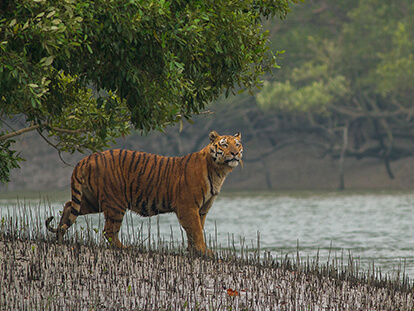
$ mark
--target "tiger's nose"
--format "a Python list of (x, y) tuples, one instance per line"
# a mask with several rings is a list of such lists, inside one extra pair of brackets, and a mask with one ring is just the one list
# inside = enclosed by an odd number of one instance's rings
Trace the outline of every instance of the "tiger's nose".
[(240, 152), (236, 151), (232, 151), (230, 152), (232, 156), (235, 156)]

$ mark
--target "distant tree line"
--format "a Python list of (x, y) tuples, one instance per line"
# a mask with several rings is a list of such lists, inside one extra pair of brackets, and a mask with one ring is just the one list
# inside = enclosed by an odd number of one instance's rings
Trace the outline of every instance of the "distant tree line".
[(287, 50), (281, 63), (283, 70), (277, 71), (274, 77), (269, 77), (256, 97), (258, 105), (267, 112), (265, 117), (267, 121), (256, 122), (257, 129), (270, 140), (276, 141), (275, 147), (290, 143), (305, 142), (319, 148), (325, 154), (340, 160), (341, 187), (344, 187), (343, 175), (344, 163), (347, 157), (361, 158), (370, 157), (382, 159), (389, 175), (393, 179), (391, 161), (414, 155), (414, 3), (410, 0), (393, 1), (381, 0), (339, 0), (335, 1), (315, 0), (298, 6), (285, 22), (274, 25), (268, 25), (271, 29), (270, 39)]

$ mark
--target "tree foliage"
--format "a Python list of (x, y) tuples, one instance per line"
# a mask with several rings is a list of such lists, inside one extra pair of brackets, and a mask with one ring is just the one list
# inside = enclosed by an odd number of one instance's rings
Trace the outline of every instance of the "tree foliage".
[[(57, 141), (47, 140), (60, 151), (91, 150), (101, 149), (115, 137), (128, 134), (132, 126), (143, 132), (162, 129), (168, 125), (178, 122), (202, 111), (208, 103), (217, 98), (224, 90), (227, 94), (237, 87), (251, 89), (260, 84), (259, 76), (276, 66), (276, 53), (271, 53), (267, 45), (268, 33), (262, 29), (261, 19), (275, 16), (283, 19), (289, 11), (289, 0), (255, 1), (215, 1), (117, 0), (113, 1), (41, 0), (22, 0), (18, 1), (4, 1), (0, 7), (0, 141), (1, 181), (8, 181), (8, 171), (18, 165), (19, 157), (10, 148), (13, 138), (27, 131), (36, 130), (43, 136), (55, 136)], [(91, 89), (95, 90), (95, 96), (91, 97)]]

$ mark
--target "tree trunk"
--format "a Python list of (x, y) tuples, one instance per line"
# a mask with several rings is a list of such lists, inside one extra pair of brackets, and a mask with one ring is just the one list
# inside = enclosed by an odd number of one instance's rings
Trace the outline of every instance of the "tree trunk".
[(345, 188), (345, 162), (346, 150), (348, 146), (348, 129), (349, 125), (347, 121), (343, 129), (343, 138), (342, 145), (339, 162), (339, 190), (344, 190)]

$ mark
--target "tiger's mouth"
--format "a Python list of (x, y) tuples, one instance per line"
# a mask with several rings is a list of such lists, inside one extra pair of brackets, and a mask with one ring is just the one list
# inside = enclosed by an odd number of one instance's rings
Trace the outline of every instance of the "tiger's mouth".
[(239, 163), (240, 161), (241, 160), (235, 157), (229, 159), (227, 159), (223, 162), (232, 167), (233, 167), (237, 166)]

